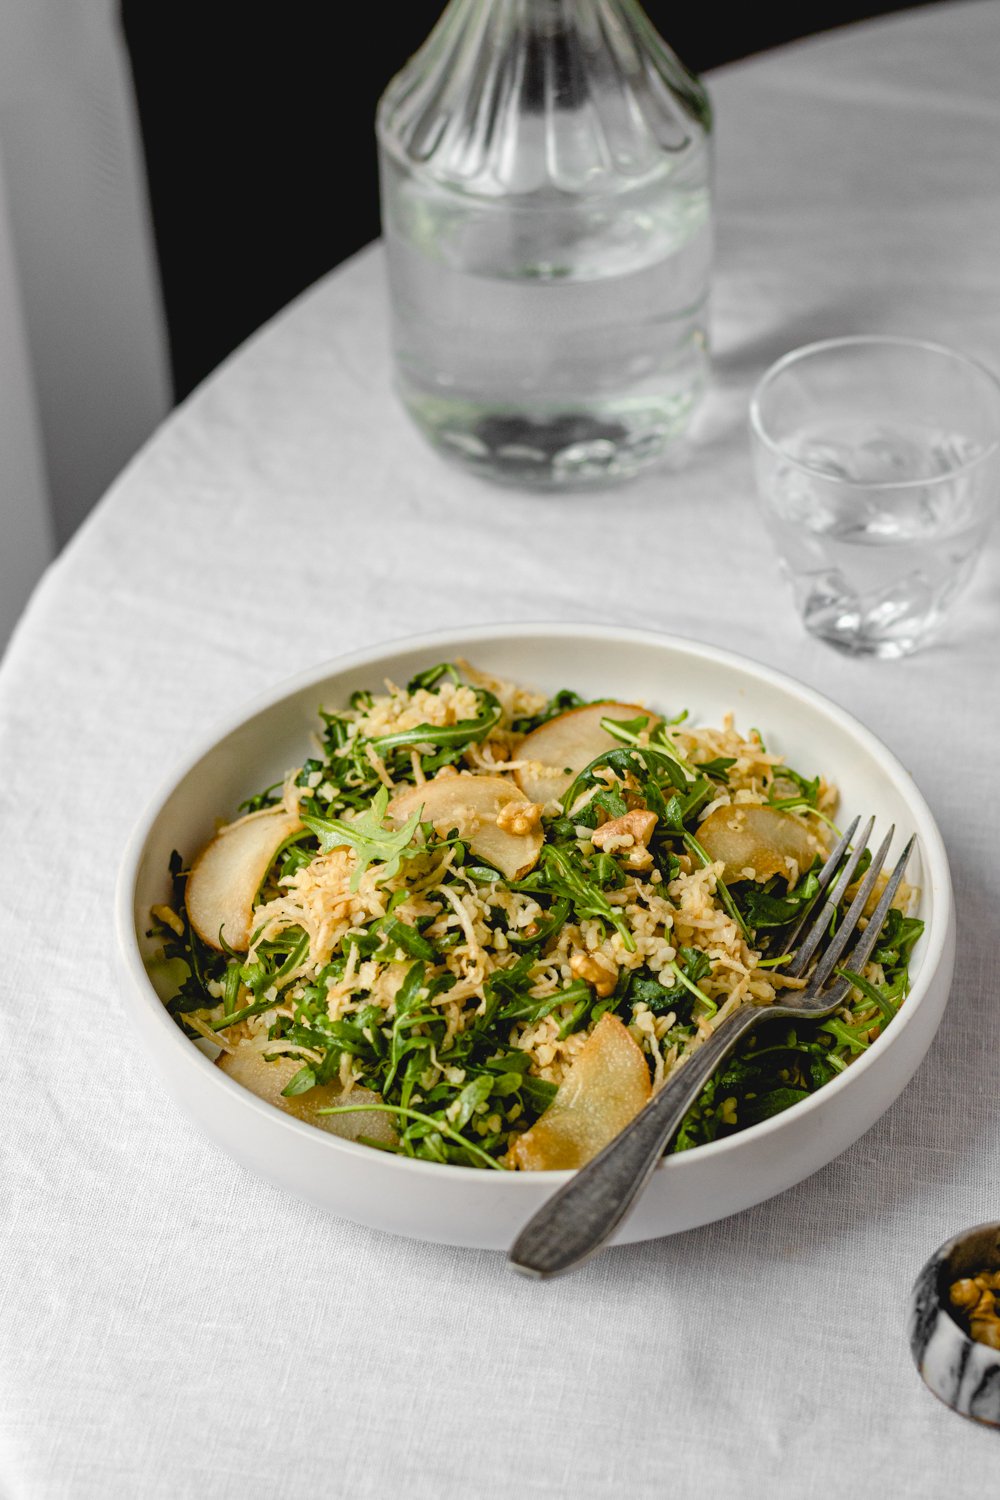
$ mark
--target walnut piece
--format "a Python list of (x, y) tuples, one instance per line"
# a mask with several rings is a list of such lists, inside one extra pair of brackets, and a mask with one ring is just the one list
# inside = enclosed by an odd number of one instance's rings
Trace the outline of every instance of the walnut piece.
[(525, 801), (505, 803), (497, 812), (496, 825), (500, 830), (519, 836), (525, 836), (541, 825), (542, 804)]
[(570, 969), (575, 978), (584, 980), (592, 985), (598, 997), (603, 998), (608, 996), (614, 991), (617, 981), (617, 969), (610, 959), (604, 957), (581, 952), (573, 953), (570, 962)]
[[(640, 846), (645, 848), (648, 844), (658, 820), (655, 813), (646, 809), (636, 808), (617, 818), (612, 819), (594, 830), (591, 835), (591, 842), (598, 848), (606, 848), (610, 842), (615, 847), (631, 847)], [(630, 843), (619, 842), (629, 838)]]
[(594, 830), (591, 835), (591, 841), (595, 847), (609, 852), (620, 851), (625, 854), (625, 863), (629, 869), (638, 871), (648, 869), (653, 862), (647, 846), (657, 822), (657, 814), (644, 808), (634, 808), (622, 816), (610, 820)]

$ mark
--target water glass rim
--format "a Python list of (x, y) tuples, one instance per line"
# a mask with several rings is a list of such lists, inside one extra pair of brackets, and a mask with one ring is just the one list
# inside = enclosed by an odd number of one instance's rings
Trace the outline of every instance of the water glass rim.
[(749, 423), (753, 436), (774, 455), (803, 473), (845, 490), (890, 491), (932, 486), (950, 482), (956, 477), (972, 471), (994, 456), (1000, 447), (1000, 419), (997, 434), (975, 455), (944, 474), (916, 479), (860, 481), (832, 474), (808, 463), (789, 453), (782, 442), (772, 437), (765, 427), (761, 413), (761, 400), (769, 386), (791, 366), (817, 353), (826, 353), (850, 346), (879, 345), (943, 355), (965, 366), (983, 379), (1000, 402), (1000, 379), (992, 369), (976, 357), (936, 341), (903, 335), (858, 334), (813, 341), (789, 351), (770, 366), (756, 383), (749, 405)]

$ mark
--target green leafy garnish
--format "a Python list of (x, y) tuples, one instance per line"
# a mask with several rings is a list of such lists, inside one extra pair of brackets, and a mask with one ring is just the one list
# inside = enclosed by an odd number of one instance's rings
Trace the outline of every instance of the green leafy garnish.
[(749, 882), (741, 888), (737, 899), (749, 927), (757, 932), (767, 929), (783, 927), (798, 919), (815, 899), (819, 889), (818, 872), (811, 869), (792, 890), (782, 890), (783, 876), (774, 876), (762, 886)]
[(494, 695), (483, 689), (477, 689), (477, 695), (483, 705), (483, 713), (476, 718), (457, 721), (454, 725), (442, 727), (426, 723), (404, 730), (377, 737), (370, 742), (379, 754), (397, 748), (424, 744), (441, 747), (458, 747), (464, 748), (485, 738), (502, 719), (502, 709)]
[(283, 1097), (295, 1097), (307, 1092), (316, 1086), (317, 1080), (316, 1075), (312, 1067), (304, 1064), (293, 1076), (281, 1091)]
[(327, 853), (337, 847), (348, 846), (355, 850), (356, 862), (350, 881), (350, 890), (357, 891), (363, 874), (375, 862), (383, 865), (377, 880), (383, 881), (392, 878), (398, 873), (403, 856), (412, 844), (420, 819), (420, 809), (416, 810), (399, 830), (388, 830), (383, 827), (389, 796), (387, 788), (381, 787), (372, 800), (368, 810), (349, 822), (344, 819), (302, 815), (303, 824), (318, 836), (321, 853)]
[(513, 888), (524, 890), (545, 890), (558, 897), (568, 901), (579, 918), (594, 917), (607, 922), (618, 931), (628, 952), (635, 952), (635, 941), (622, 912), (611, 905), (598, 884), (589, 876), (581, 856), (567, 846), (544, 845), (540, 857), (541, 872), (534, 872)]

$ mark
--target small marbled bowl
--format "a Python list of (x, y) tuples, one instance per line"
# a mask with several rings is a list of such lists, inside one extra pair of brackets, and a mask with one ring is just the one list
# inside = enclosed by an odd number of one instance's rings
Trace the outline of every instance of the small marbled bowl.
[(943, 1244), (923, 1267), (911, 1293), (909, 1333), (911, 1350), (921, 1376), (931, 1391), (956, 1412), (984, 1424), (1000, 1427), (1000, 1351), (973, 1340), (952, 1313), (948, 1289), (955, 1280), (986, 1270), (1000, 1270), (1000, 1223), (986, 1223), (964, 1231)]

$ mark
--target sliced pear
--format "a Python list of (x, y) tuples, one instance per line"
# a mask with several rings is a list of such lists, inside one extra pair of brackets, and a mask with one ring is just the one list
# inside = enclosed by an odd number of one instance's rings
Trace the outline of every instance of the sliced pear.
[(397, 823), (402, 823), (418, 809), (422, 809), (421, 819), (431, 823), (442, 837), (452, 828), (457, 827), (473, 852), (509, 879), (519, 879), (535, 865), (543, 842), (543, 833), (539, 823), (524, 834), (516, 834), (498, 826), (497, 818), (502, 809), (511, 804), (525, 804), (525, 795), (515, 783), (502, 777), (459, 773), (451, 776), (438, 777), (404, 791), (389, 804), (388, 814)]
[(527, 735), (516, 751), (517, 760), (531, 763), (513, 774), (528, 799), (544, 804), (561, 798), (577, 773), (604, 751), (621, 743), (600, 726), (603, 718), (630, 721), (643, 714), (648, 716), (647, 728), (651, 730), (660, 719), (639, 705), (608, 701), (574, 708), (548, 721)]
[(206, 944), (221, 951), (220, 932), (228, 945), (237, 951), (246, 951), (251, 937), (253, 906), (262, 882), (282, 842), (302, 826), (299, 817), (281, 808), (265, 815), (252, 815), (225, 827), (207, 844), (194, 861), (187, 881), (185, 902), (192, 927)]
[(222, 1052), (216, 1065), (237, 1083), (268, 1103), (317, 1128), (345, 1139), (354, 1140), (364, 1136), (386, 1145), (394, 1144), (396, 1135), (391, 1116), (381, 1112), (370, 1111), (341, 1115), (319, 1115), (317, 1110), (344, 1104), (357, 1105), (380, 1102), (378, 1094), (356, 1087), (346, 1096), (337, 1084), (321, 1084), (297, 1096), (283, 1097), (281, 1092), (303, 1065), (299, 1059), (279, 1055), (270, 1062), (253, 1044), (241, 1042), (233, 1053)]
[(575, 1057), (553, 1101), (536, 1123), (514, 1142), (508, 1154), (508, 1164), (524, 1171), (578, 1169), (595, 1156), (639, 1113), (651, 1096), (650, 1074), (643, 1054), (623, 1023), (612, 1014), (605, 1014)]
[(740, 804), (718, 807), (697, 827), (696, 837), (712, 860), (725, 862), (723, 877), (727, 882), (750, 878), (761, 884), (775, 875), (783, 875), (791, 885), (792, 874), (787, 861), (794, 860), (800, 873), (811, 864), (816, 854), (823, 852), (816, 836), (810, 832), (804, 821), (792, 813), (763, 805)]

